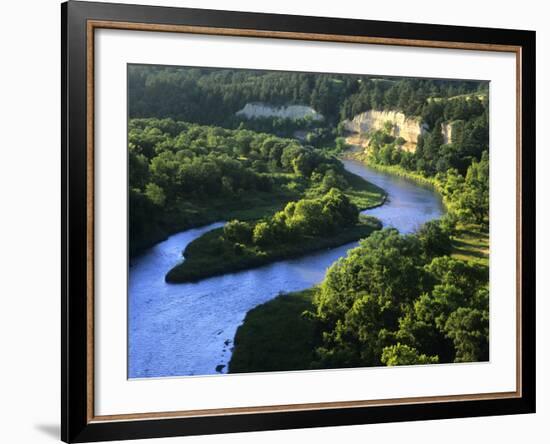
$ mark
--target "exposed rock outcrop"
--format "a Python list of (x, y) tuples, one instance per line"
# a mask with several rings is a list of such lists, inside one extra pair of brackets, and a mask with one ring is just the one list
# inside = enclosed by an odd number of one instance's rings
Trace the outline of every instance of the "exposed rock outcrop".
[(304, 105), (296, 105), (274, 106), (261, 103), (247, 103), (244, 107), (235, 114), (248, 118), (277, 117), (291, 119), (299, 119), (307, 117), (315, 121), (323, 120), (323, 116), (312, 108)]
[(408, 117), (402, 113), (395, 111), (385, 111), (369, 110), (369, 111), (356, 115), (353, 119), (344, 121), (344, 128), (351, 133), (356, 133), (360, 138), (363, 144), (368, 143), (368, 139), (365, 136), (367, 132), (383, 129), (388, 121), (392, 126), (391, 134), (396, 137), (400, 137), (405, 140), (404, 149), (408, 151), (415, 151), (418, 136), (422, 134), (428, 129), (426, 125), (421, 123), (420, 118)]
[(452, 143), (452, 135), (453, 131), (452, 127), (452, 123), (443, 123), (441, 126), (444, 142), (445, 144)]

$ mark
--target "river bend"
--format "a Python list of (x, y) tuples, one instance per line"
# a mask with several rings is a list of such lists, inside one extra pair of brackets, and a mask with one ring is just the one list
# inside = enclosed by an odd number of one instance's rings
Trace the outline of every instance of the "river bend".
[[(282, 292), (298, 291), (309, 288), (322, 280), (328, 267), (351, 248), (356, 246), (357, 242), (290, 260), (281, 261), (258, 268), (206, 279), (196, 283), (168, 284), (164, 279), (166, 272), (182, 259), (182, 252), (189, 243), (206, 232), (224, 225), (220, 222), (178, 233), (159, 243), (132, 261), (129, 273), (128, 306), (128, 377), (136, 378), (202, 375), (225, 373), (230, 359), (235, 333), (249, 310), (272, 299)], [(415, 232), (424, 222), (440, 217), (444, 211), (440, 197), (433, 189), (411, 180), (375, 170), (357, 161), (343, 160), (346, 169), (383, 188), (389, 195), (384, 205), (362, 212), (379, 218), (385, 226), (393, 226), (403, 233)]]

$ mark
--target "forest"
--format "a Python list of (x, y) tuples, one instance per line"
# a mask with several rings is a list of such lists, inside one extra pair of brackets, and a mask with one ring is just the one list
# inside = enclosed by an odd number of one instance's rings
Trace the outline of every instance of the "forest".
[[(128, 70), (129, 106), (128, 144), (129, 174), (129, 253), (132, 258), (173, 233), (217, 221), (227, 221), (224, 227), (209, 231), (189, 244), (182, 254), (186, 259), (167, 272), (167, 283), (191, 282), (255, 267), (360, 240), (358, 245), (330, 266), (323, 280), (309, 290), (285, 293), (249, 311), (236, 334), (229, 372), (271, 371), (488, 361), (489, 357), (489, 309), (488, 252), (489, 214), (489, 121), (488, 82), (204, 68), (189, 68), (131, 65)], [(426, 223), (412, 234), (402, 234), (359, 212), (385, 203), (386, 192), (346, 170), (340, 160), (347, 155), (377, 169), (430, 185), (443, 197), (445, 216)], [(360, 148), (347, 145), (344, 121), (370, 109), (398, 111), (421, 122), (423, 127), (414, 151), (404, 150), (404, 139), (396, 135), (392, 123), (364, 135), (369, 142)], [(308, 105), (323, 116), (323, 120), (268, 118), (249, 119), (235, 114), (247, 104), (257, 102), (275, 106)], [(448, 126), (451, 136), (446, 140), (442, 130)]]
[[(432, 128), (437, 119), (453, 120), (461, 118), (455, 109), (455, 102), (470, 104), (469, 98), (487, 97), (488, 82), (408, 78), (377, 77), (362, 75), (305, 73), (208, 68), (188, 68), (142, 65), (128, 65), (128, 95), (133, 98), (129, 103), (129, 116), (133, 118), (167, 118), (206, 125), (215, 125), (233, 129), (240, 127), (287, 137), (295, 129), (311, 127), (311, 122), (302, 122), (291, 119), (246, 119), (235, 114), (248, 103), (261, 102), (276, 106), (293, 104), (308, 105), (325, 117), (325, 126), (312, 133), (314, 145), (328, 148), (341, 133), (340, 122), (362, 112), (373, 109), (382, 110), (397, 110), (411, 116), (420, 116)], [(448, 98), (459, 98), (449, 105)]]
[(350, 194), (352, 201), (361, 209), (381, 203), (384, 191), (346, 172), (337, 159), (311, 147), (301, 145), (298, 141), (243, 129), (230, 130), (213, 126), (204, 126), (166, 119), (130, 119), (128, 138), (129, 180), (130, 256), (134, 255), (176, 231), (225, 219), (257, 219), (281, 209), (290, 201), (303, 197), (317, 197), (335, 186)]

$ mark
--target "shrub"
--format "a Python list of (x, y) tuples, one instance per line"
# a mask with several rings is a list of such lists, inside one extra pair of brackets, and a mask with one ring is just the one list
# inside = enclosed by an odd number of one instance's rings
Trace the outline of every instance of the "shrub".
[(252, 227), (247, 223), (236, 220), (232, 220), (225, 225), (223, 230), (225, 239), (232, 242), (244, 244), (249, 243), (252, 239)]
[(419, 354), (415, 348), (399, 343), (397, 345), (389, 346), (384, 348), (382, 353), (381, 362), (388, 366), (403, 365), (426, 364), (434, 364), (439, 362), (438, 356), (428, 356), (424, 354)]

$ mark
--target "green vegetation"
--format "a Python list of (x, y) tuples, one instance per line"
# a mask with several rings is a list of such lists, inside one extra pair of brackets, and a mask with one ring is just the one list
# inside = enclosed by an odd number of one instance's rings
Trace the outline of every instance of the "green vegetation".
[[(432, 185), (442, 194), (448, 213), (441, 221), (428, 223), (416, 235), (402, 236), (393, 230), (385, 230), (373, 234), (331, 267), (320, 287), (309, 292), (314, 308), (306, 315), (296, 313), (287, 315), (297, 324), (301, 321), (315, 333), (313, 352), (302, 349), (297, 352), (302, 359), (303, 368), (327, 368), (481, 361), (488, 360), (488, 240), (489, 206), (488, 116), (485, 102), (475, 97), (433, 101), (424, 111), (424, 121), (432, 120), (432, 130), (419, 138), (417, 151), (412, 153), (402, 150), (403, 140), (392, 136), (389, 127), (369, 134), (369, 148), (360, 158), (379, 168)], [(276, 309), (284, 298), (274, 299), (269, 311), (260, 306), (255, 314), (270, 326), (283, 321), (275, 318), (282, 313)], [(253, 343), (243, 339), (234, 351), (241, 363), (246, 362)], [(443, 117), (454, 120), (452, 127), (452, 143), (445, 143), (440, 129)], [(270, 349), (285, 348), (275, 337), (269, 341), (269, 349), (264, 347), (259, 357), (264, 360)], [(242, 338), (249, 338), (247, 319), (239, 331)], [(261, 359), (253, 363), (250, 371), (262, 371)], [(427, 110), (432, 110), (439, 118), (430, 118)], [(299, 293), (285, 298), (304, 297)]]
[[(360, 245), (331, 266), (319, 287), (281, 296), (249, 312), (236, 337), (230, 372), (287, 370), (482, 361), (489, 359), (488, 330), (489, 123), (488, 82), (222, 69), (162, 67), (131, 65), (128, 71), (129, 95), (129, 172), (130, 254), (135, 254), (173, 232), (216, 221), (229, 220), (224, 228), (207, 233), (187, 246), (184, 262), (169, 272), (165, 279), (171, 282), (191, 281), (260, 265), (361, 239)], [(343, 121), (369, 109), (398, 111), (421, 120), (424, 130), (413, 153), (403, 149), (403, 138), (393, 136), (392, 125), (368, 134), (369, 148), (358, 156), (369, 164), (433, 185), (441, 194), (448, 212), (441, 220), (427, 223), (414, 235), (401, 235), (393, 229), (380, 230), (380, 225), (371, 219), (358, 218), (358, 210), (384, 203), (384, 191), (345, 171), (337, 156), (346, 149)], [(271, 118), (248, 119), (235, 113), (252, 101), (273, 105), (309, 105), (324, 116), (324, 120)], [(445, 140), (442, 129), (450, 128), (450, 140)]]
[(348, 193), (352, 202), (362, 209), (379, 204), (384, 200), (384, 191), (345, 171), (339, 160), (309, 146), (304, 146), (294, 139), (286, 139), (242, 129), (232, 130), (165, 119), (152, 119), (131, 119), (129, 123), (129, 171), (130, 251), (131, 255), (161, 240), (172, 232), (221, 220), (236, 218), (243, 220), (257, 219), (270, 215), (284, 207), (287, 202), (305, 197), (314, 198), (324, 194), (332, 187), (337, 187)]
[[(370, 109), (387, 110), (397, 110), (411, 116), (419, 116), (432, 128), (440, 117), (448, 121), (462, 119), (462, 108), (476, 108), (481, 101), (486, 101), (488, 82), (405, 78), (388, 78), (363, 75), (306, 73), (210, 68), (152, 66), (147, 65), (130, 65), (128, 70), (129, 114), (131, 118), (167, 118), (206, 125), (215, 125), (233, 129), (245, 129), (273, 134), (282, 137), (291, 137), (297, 129), (304, 131), (306, 144), (329, 149), (333, 145), (335, 138), (342, 135), (340, 122)], [(295, 104), (310, 106), (325, 117), (323, 124), (317, 124), (306, 119), (292, 119), (270, 118), (249, 119), (235, 114), (247, 104), (252, 102), (261, 102), (275, 106)]]
[(459, 225), (454, 231), (452, 238), (453, 244), (452, 257), (458, 259), (472, 262), (489, 267), (489, 237), (488, 232), (480, 229), (474, 225), (465, 226)]
[[(292, 104), (309, 105), (328, 119), (336, 119), (342, 98), (349, 94), (357, 86), (360, 76), (287, 72), (210, 68), (193, 68), (138, 65), (130, 65), (128, 74), (129, 92), (133, 100), (130, 104), (130, 117), (168, 117), (203, 124), (210, 124), (226, 126), (237, 125), (243, 120), (233, 115), (249, 102), (264, 102), (276, 106)], [(342, 82), (333, 82), (338, 78)]]
[[(372, 132), (368, 135), (369, 143), (366, 152), (356, 154), (361, 159), (373, 165), (385, 168), (395, 173), (415, 178), (433, 184), (442, 195), (453, 222), (465, 224), (475, 224), (484, 227), (488, 227), (489, 185), (489, 142), (488, 103), (475, 97), (467, 98), (455, 98), (443, 101), (431, 102), (427, 105), (433, 115), (425, 114), (423, 120), (430, 130), (418, 137), (416, 151), (410, 152), (403, 150), (404, 139), (392, 135), (392, 126), (390, 122), (382, 129)], [(444, 122), (451, 122), (451, 140), (446, 142), (443, 137), (442, 128)]]
[[(488, 107), (485, 99), (471, 96), (429, 102), (421, 110), (423, 121), (433, 129), (419, 138), (416, 152), (412, 153), (402, 149), (403, 139), (392, 136), (390, 125), (369, 135), (369, 149), (358, 157), (377, 167), (432, 185), (442, 194), (448, 213), (441, 221), (427, 223), (416, 235), (401, 236), (394, 230), (383, 230), (373, 234), (331, 267), (319, 288), (312, 290), (313, 309), (306, 315), (294, 316), (294, 322), (301, 320), (316, 332), (313, 354), (300, 350), (300, 356), (313, 357), (303, 368), (328, 368), (483, 361), (489, 359), (488, 223), (489, 217)], [(276, 324), (277, 306), (282, 299), (276, 298), (270, 311), (259, 309), (257, 315), (271, 325)], [(452, 143), (444, 143), (441, 131), (443, 119), (452, 120)], [(246, 362), (251, 344), (235, 350), (241, 362)], [(239, 330), (242, 337), (248, 337), (248, 325), (246, 320)], [(276, 349), (284, 346), (271, 340), (270, 347)], [(263, 349), (262, 357), (269, 352)], [(356, 107), (351, 114), (359, 112)]]
[[(284, 369), (287, 362), (299, 362), (302, 369), (358, 367), (480, 361), (488, 360), (488, 268), (483, 265), (457, 259), (449, 256), (453, 250), (453, 241), (442, 223), (434, 221), (426, 224), (416, 235), (401, 235), (393, 228), (375, 232), (331, 266), (322, 285), (305, 293), (301, 292), (281, 296), (251, 311), (238, 331), (234, 354), (235, 363), (230, 362), (230, 371), (267, 371), (271, 369)], [(265, 364), (273, 351), (283, 360), (281, 366)], [(294, 346), (286, 346), (298, 339), (293, 332), (307, 331), (304, 341)], [(281, 358), (282, 350), (286, 351), (285, 357)], [(306, 308), (310, 302), (313, 308)]]
[(398, 342), (396, 345), (388, 346), (384, 347), (382, 353), (381, 362), (388, 366), (405, 365), (428, 364), (436, 364), (440, 362), (438, 356), (427, 356), (424, 354), (419, 354), (416, 349), (407, 345)]
[(392, 124), (382, 130), (372, 131), (369, 135), (369, 146), (365, 158), (371, 163), (386, 166), (398, 166), (407, 171), (418, 173), (426, 177), (434, 177), (438, 174), (446, 174), (450, 169), (464, 177), (473, 161), (482, 161), (484, 151), (488, 153), (488, 108), (484, 108), (480, 103), (481, 108), (464, 120), (451, 121), (451, 142), (444, 143), (443, 135), (441, 130), (443, 121), (439, 119), (431, 130), (418, 137), (416, 152), (408, 152), (403, 149), (404, 139), (391, 135)]
[(405, 78), (395, 79), (376, 79), (366, 76), (362, 76), (353, 93), (346, 97), (341, 106), (340, 115), (342, 120), (351, 118), (360, 113), (370, 110), (393, 110), (402, 112), (409, 116), (418, 116), (431, 128), (435, 127), (435, 123), (440, 119), (447, 121), (463, 119), (470, 110), (478, 110), (487, 100), (488, 83), (472, 81), (453, 81), (426, 79)]
[(359, 247), (349, 252), (347, 257), (338, 261), (330, 268), (324, 281), (314, 298), (315, 316), (322, 325), (323, 336), (322, 345), (317, 349), (318, 365), (323, 368), (336, 367), (370, 366), (400, 361), (391, 348), (400, 344), (408, 346), (407, 360), (416, 353), (419, 362), (459, 362), (488, 360), (488, 271), (486, 267), (454, 259), (448, 256), (452, 248), (451, 239), (438, 222), (430, 222), (415, 235), (401, 236), (394, 230), (383, 230), (362, 241)]
[(374, 231), (381, 228), (381, 224), (375, 218), (364, 216), (360, 218), (357, 207), (351, 203), (349, 198), (338, 189), (333, 188), (323, 196), (315, 199), (305, 199), (288, 203), (285, 208), (272, 216), (256, 222), (229, 221), (223, 229), (210, 231), (188, 245), (184, 253), (186, 260), (169, 271), (165, 278), (169, 282), (185, 282), (255, 267), (279, 260), (300, 256), (318, 250), (336, 247), (365, 237)]
[(314, 358), (315, 347), (318, 342), (318, 335), (315, 322), (303, 316), (303, 313), (313, 310), (312, 298), (315, 290), (305, 290), (301, 292), (280, 295), (276, 298), (257, 307), (248, 312), (243, 325), (238, 328), (234, 342), (235, 346), (228, 369), (229, 373), (252, 372), (284, 371), (309, 369)]
[[(147, 117), (170, 118), (203, 124), (228, 126), (241, 124), (242, 120), (233, 115), (249, 102), (264, 102), (276, 106), (292, 104), (300, 104), (310, 106), (334, 123), (371, 109), (389, 109), (398, 110), (410, 115), (437, 116), (450, 120), (457, 116), (455, 109), (459, 107), (456, 102), (470, 102), (478, 96), (487, 98), (488, 82), (407, 78), (387, 78), (364, 75), (328, 74), (209, 68), (152, 66), (148, 65), (130, 65), (128, 72), (131, 117)], [(446, 103), (453, 102), (452, 107)]]

